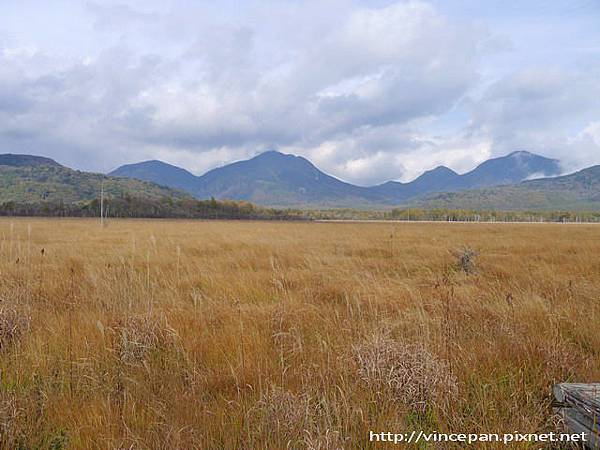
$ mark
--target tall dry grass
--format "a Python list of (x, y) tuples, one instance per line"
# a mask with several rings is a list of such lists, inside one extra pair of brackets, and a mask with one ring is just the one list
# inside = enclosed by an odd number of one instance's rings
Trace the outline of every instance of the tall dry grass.
[[(598, 381), (600, 377), (600, 228), (593, 226), (530, 225), (249, 223), (241, 222), (112, 221), (103, 229), (96, 220), (0, 220), (0, 442), (2, 448), (203, 448), (304, 448), (308, 449), (385, 448), (368, 442), (369, 431), (539, 432), (552, 429), (550, 387), (555, 381)], [(458, 256), (465, 249), (470, 249), (468, 271)]]

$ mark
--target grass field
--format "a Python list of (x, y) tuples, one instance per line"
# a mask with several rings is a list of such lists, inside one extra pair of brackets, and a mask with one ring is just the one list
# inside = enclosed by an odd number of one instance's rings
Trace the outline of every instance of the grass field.
[[(369, 431), (543, 432), (555, 429), (550, 403), (553, 382), (600, 380), (600, 227), (584, 225), (369, 224), (159, 221), (111, 221), (105, 229), (93, 220), (0, 220), (0, 432), (2, 448), (200, 448), (204, 449), (263, 448), (386, 448), (368, 441)], [(461, 262), (468, 248), (478, 254)], [(433, 448), (464, 448), (447, 444)], [(476, 448), (507, 448), (499, 444)]]

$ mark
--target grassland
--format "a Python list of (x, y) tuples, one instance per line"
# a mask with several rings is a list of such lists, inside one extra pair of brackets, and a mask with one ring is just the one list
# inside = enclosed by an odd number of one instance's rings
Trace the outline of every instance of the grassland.
[[(540, 432), (554, 429), (549, 391), (554, 382), (572, 380), (584, 382), (600, 380), (600, 228), (592, 225), (426, 224), (354, 224), (113, 220), (103, 229), (97, 221), (79, 219), (57, 220), (0, 219), (0, 439), (2, 448), (200, 448), (204, 449), (263, 448), (386, 448), (368, 443), (368, 431)], [(467, 246), (479, 253), (472, 262), (459, 260)]]

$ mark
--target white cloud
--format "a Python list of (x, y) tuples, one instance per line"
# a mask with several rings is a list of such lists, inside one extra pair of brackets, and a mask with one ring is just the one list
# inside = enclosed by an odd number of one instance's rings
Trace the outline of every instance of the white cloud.
[[(366, 185), (393, 179), (407, 180), (436, 165), (443, 164), (464, 172), (487, 157), (523, 148), (566, 159), (574, 166), (599, 161), (597, 127), (600, 72), (588, 63), (565, 68), (559, 63), (545, 67), (520, 62), (521, 66), (496, 72), (486, 62), (498, 52), (519, 49), (509, 36), (496, 34), (480, 20), (458, 18), (425, 1), (398, 1), (379, 6), (351, 0), (257, 1), (216, 3), (172, 1), (77, 2), (64, 0), (64, 14), (45, 15), (45, 7), (9, 1), (8, 22), (0, 24), (0, 150), (42, 153), (83, 169), (108, 170), (122, 163), (155, 158), (182, 165), (198, 173), (228, 161), (244, 158), (271, 147), (308, 156), (323, 169), (343, 179)], [(53, 20), (52, 32), (26, 23), (42, 24), (45, 16)]]
[(516, 150), (528, 150), (563, 160), (567, 168), (579, 168), (600, 162), (600, 144), (593, 139), (596, 122), (593, 120), (600, 117), (600, 104), (597, 100), (600, 96), (599, 67), (595, 69), (589, 68), (585, 71), (574, 69), (560, 69), (551, 67), (517, 71), (491, 85), (480, 99), (472, 103), (472, 125), (469, 131), (476, 136), (487, 137), (492, 143), (492, 151), (496, 155)]

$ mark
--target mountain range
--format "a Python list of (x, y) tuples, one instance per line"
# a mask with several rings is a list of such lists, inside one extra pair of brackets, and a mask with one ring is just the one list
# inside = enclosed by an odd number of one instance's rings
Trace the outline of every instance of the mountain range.
[(303, 157), (285, 154), (275, 151), (267, 151), (251, 159), (230, 164), (211, 170), (198, 177), (185, 170), (159, 161), (150, 161), (122, 166), (111, 172), (110, 176), (140, 179), (184, 190), (198, 198), (210, 198), (243, 200), (269, 206), (288, 207), (356, 207), (396, 205), (437, 192), (453, 192), (486, 187), (517, 183), (534, 176), (556, 176), (562, 172), (558, 161), (523, 151), (515, 152), (507, 156), (486, 161), (471, 171), (462, 175), (442, 166), (426, 172), (412, 182), (406, 183), (391, 181), (375, 186), (367, 187), (352, 185), (324, 173)]
[(49, 158), (28, 155), (2, 154), (0, 158), (0, 202), (25, 202), (30, 203), (43, 201), (70, 203), (86, 200), (98, 199), (102, 188), (107, 196), (121, 197), (128, 196), (143, 197), (151, 200), (167, 197), (177, 199), (191, 197), (187, 193), (172, 188), (141, 180), (112, 177), (102, 174), (74, 170), (64, 166)]
[(97, 199), (102, 186), (107, 197), (134, 197), (152, 200), (169, 198), (173, 199), (212, 198), (250, 201), (265, 206), (307, 208), (372, 208), (413, 207), (459, 209), (534, 210), (564, 209), (575, 210), (600, 210), (600, 166), (594, 166), (572, 174), (560, 176), (561, 168), (558, 161), (524, 151), (520, 151), (486, 161), (467, 173), (459, 174), (446, 167), (441, 166), (430, 170), (408, 183), (392, 181), (371, 187), (357, 186), (340, 180), (321, 171), (305, 158), (268, 150), (251, 159), (226, 165), (197, 176), (184, 169), (159, 161), (150, 161), (122, 166), (107, 175), (74, 170), (42, 156), (5, 154), (0, 156), (0, 202), (30, 202), (49, 201), (69, 203)]
[(465, 191), (433, 194), (417, 200), (412, 205), (427, 208), (475, 209), (496, 210), (547, 210), (596, 211), (600, 209), (600, 164), (568, 175), (558, 177), (530, 180), (515, 184)]

